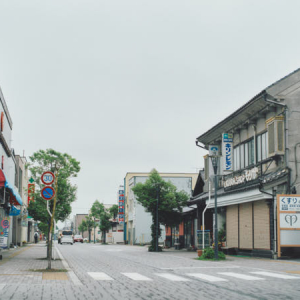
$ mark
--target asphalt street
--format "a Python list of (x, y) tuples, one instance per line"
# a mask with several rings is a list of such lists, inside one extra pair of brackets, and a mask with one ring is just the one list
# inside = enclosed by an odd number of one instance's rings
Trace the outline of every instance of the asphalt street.
[(68, 270), (64, 277), (47, 278), (44, 273), (32, 273), (28, 271), (33, 269), (32, 264), (40, 268), (41, 264), (47, 262), (37, 258), (45, 256), (45, 247), (35, 245), (8, 260), (0, 265), (0, 299), (134, 299), (300, 299), (300, 263), (296, 261), (285, 261), (261, 259), (228, 257), (226, 261), (219, 262), (203, 261), (196, 260), (196, 253), (183, 251), (165, 251), (161, 253), (149, 253), (146, 246), (83, 244), (77, 243), (73, 245), (56, 245), (56, 257), (60, 259), (54, 262), (56, 268), (63, 268)]

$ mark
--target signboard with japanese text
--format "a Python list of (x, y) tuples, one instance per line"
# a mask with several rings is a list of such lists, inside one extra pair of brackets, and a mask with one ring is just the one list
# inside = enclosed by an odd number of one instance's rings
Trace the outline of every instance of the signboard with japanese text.
[(227, 133), (223, 133), (222, 136), (222, 146), (223, 164), (223, 170), (226, 171), (233, 171), (233, 134)]
[(118, 219), (120, 224), (124, 224), (124, 217), (125, 205), (125, 201), (124, 190), (120, 189), (119, 190), (118, 198), (119, 202), (119, 206)]
[(300, 195), (290, 194), (292, 195), (277, 195), (277, 221), (278, 257), (281, 257), (281, 247), (300, 247)]
[(30, 202), (30, 201), (34, 201), (35, 185), (34, 183), (29, 183), (28, 186), (28, 206)]
[(10, 225), (9, 218), (5, 218), (1, 219), (0, 217), (0, 247), (4, 249), (8, 248), (7, 244), (8, 240), (9, 230)]

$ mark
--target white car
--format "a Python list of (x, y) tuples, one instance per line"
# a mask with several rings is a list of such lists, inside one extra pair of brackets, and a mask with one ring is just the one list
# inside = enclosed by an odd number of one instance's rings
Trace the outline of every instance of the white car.
[(73, 239), (72, 231), (63, 231), (62, 233), (61, 242), (60, 242), (61, 244), (66, 243), (73, 245), (74, 242)]

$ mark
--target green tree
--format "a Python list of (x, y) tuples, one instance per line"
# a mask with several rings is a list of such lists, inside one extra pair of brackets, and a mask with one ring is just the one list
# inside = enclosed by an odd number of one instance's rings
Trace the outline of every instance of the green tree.
[[(55, 221), (63, 221), (68, 217), (71, 212), (71, 204), (76, 198), (76, 192), (77, 188), (70, 181), (71, 177), (76, 177), (80, 169), (80, 163), (68, 154), (59, 152), (52, 149), (48, 149), (46, 150), (40, 150), (36, 152), (30, 157), (29, 169), (36, 184), (34, 201), (30, 201), (28, 209), (29, 215), (39, 222), (39, 226), (43, 231), (43, 233), (48, 235), (48, 245), (47, 258), (51, 257), (51, 248), (52, 244), (50, 238), (51, 218), (47, 210), (47, 201), (42, 198), (40, 193), (43, 186), (41, 179), (41, 175), (46, 171), (50, 171), (54, 173), (57, 181), (55, 185), (56, 195), (56, 207), (54, 217)], [(49, 208), (52, 213), (55, 205), (53, 200), (49, 200)]]
[(87, 229), (83, 222), (78, 226), (78, 231), (81, 232), (82, 236), (83, 236), (84, 231), (88, 230)]
[(83, 224), (83, 227), (88, 231), (89, 239), (89, 244), (91, 241), (91, 232), (95, 225), (95, 222), (92, 215), (89, 215), (84, 218), (87, 220), (83, 220), (81, 224)]
[(93, 203), (91, 210), (92, 214), (95, 218), (96, 218), (100, 220), (100, 224), (99, 227), (102, 233), (102, 243), (106, 244), (106, 233), (108, 232), (112, 225), (110, 219), (115, 211), (115, 208), (112, 209), (112, 213), (111, 211), (106, 209), (104, 205), (97, 200)]
[(151, 234), (152, 240), (148, 251), (156, 251), (156, 246), (158, 251), (161, 251), (161, 247), (158, 247), (158, 240), (161, 235), (160, 224), (163, 224), (168, 226), (172, 226), (180, 222), (182, 209), (186, 205), (189, 198), (186, 192), (182, 191), (177, 192), (176, 187), (171, 182), (167, 182), (163, 180), (157, 171), (153, 169), (145, 183), (137, 183), (133, 189), (132, 189), (138, 202), (142, 204), (147, 212), (151, 213), (152, 217)]
[(116, 204), (113, 205), (113, 206), (109, 208), (109, 211), (113, 219), (116, 219), (119, 211), (119, 206)]

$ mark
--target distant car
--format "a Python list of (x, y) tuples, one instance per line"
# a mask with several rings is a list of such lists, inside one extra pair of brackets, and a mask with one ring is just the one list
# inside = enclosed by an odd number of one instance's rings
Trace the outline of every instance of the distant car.
[(79, 242), (83, 243), (83, 237), (80, 235), (75, 235), (74, 238), (74, 244), (75, 242)]
[(65, 243), (73, 245), (73, 235), (71, 230), (66, 230), (62, 231), (62, 234), (60, 242), (61, 244), (65, 244)]

